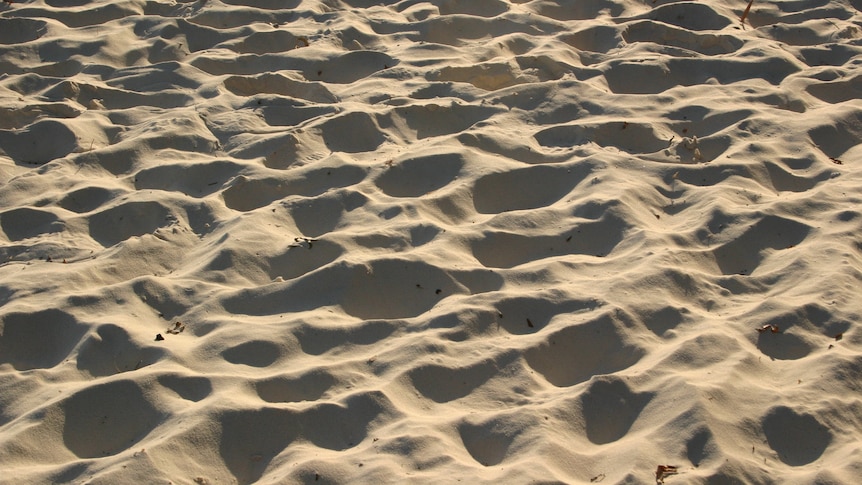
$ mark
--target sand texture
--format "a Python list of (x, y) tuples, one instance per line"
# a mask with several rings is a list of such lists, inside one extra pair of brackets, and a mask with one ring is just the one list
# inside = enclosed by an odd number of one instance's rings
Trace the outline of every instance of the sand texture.
[(346, 484), (351, 483), (856, 484), (862, 476), (862, 145), (862, 0), (756, 0), (741, 25), (746, 0), (178, 0), (15, 0), (0, 7), (0, 484)]

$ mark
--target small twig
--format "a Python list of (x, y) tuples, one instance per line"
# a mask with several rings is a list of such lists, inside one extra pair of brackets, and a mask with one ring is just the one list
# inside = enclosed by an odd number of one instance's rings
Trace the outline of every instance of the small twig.
[(750, 0), (748, 4), (740, 18), (741, 25), (742, 25), (744, 29), (745, 21), (748, 15), (754, 0)]
[(295, 243), (288, 246), (291, 247), (303, 247), (303, 243), (307, 244), (307, 249), (311, 249), (313, 245), (312, 243), (317, 241), (318, 239), (311, 238), (305, 237), (295, 237), (294, 239)]

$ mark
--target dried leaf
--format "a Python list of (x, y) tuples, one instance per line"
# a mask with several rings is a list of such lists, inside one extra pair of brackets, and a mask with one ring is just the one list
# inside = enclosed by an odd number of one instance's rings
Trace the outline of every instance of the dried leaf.
[(673, 475), (678, 473), (678, 469), (676, 466), (666, 465), (658, 465), (656, 471), (656, 483), (664, 483), (664, 479), (668, 476)]
[(167, 333), (176, 335), (184, 331), (186, 327), (186, 325), (181, 322), (178, 321), (174, 323), (173, 327), (169, 327), (166, 331)]

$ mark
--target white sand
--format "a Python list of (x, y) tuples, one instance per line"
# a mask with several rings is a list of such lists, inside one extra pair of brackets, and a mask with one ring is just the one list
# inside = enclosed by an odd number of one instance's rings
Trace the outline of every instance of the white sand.
[(860, 0), (756, 0), (743, 27), (744, 0), (686, 2), (622, 0), (198, 0), (23, 0), (0, 6), (0, 479), (3, 484), (74, 483), (655, 483), (658, 466), (677, 467), (665, 483), (859, 483), (862, 471), (862, 337), (858, 328), (862, 274), (862, 17)]

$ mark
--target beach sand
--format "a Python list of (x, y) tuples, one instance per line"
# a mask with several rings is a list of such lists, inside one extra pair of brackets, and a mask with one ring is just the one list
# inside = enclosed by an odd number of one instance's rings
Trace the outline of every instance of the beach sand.
[(862, 3), (858, 0), (756, 0), (741, 23), (748, 1), (532, 0), (105, 0), (20, 0), (0, 7), (0, 483), (175, 484), (424, 483), (853, 484), (862, 478), (862, 335), (858, 328), (862, 274)]

